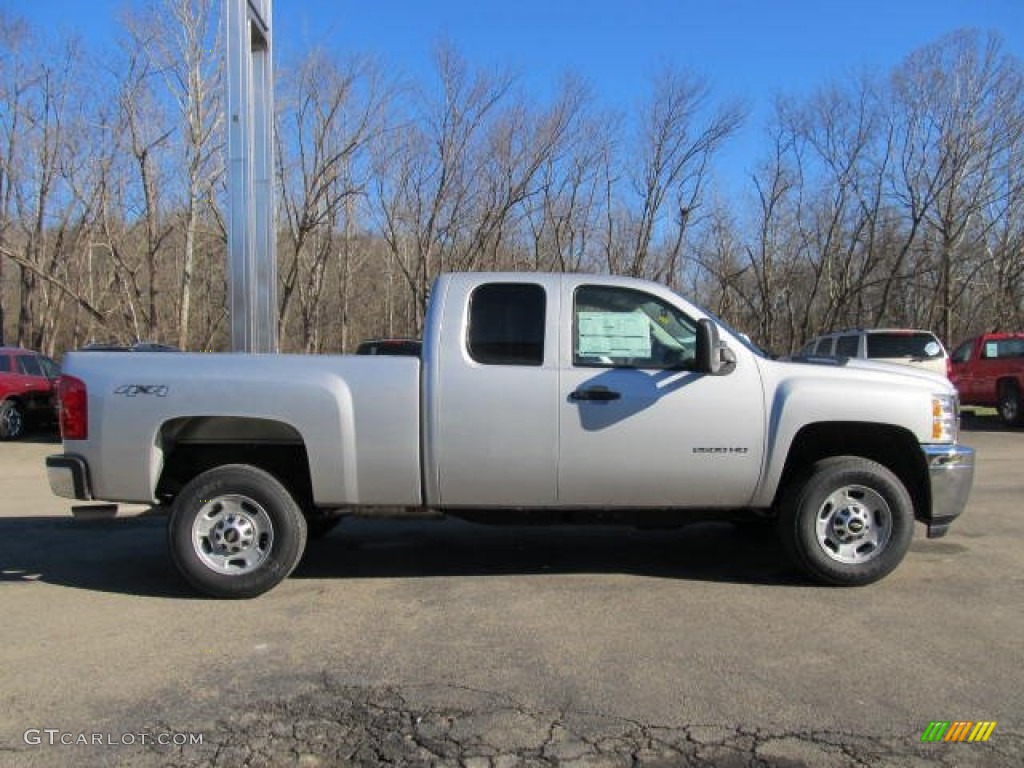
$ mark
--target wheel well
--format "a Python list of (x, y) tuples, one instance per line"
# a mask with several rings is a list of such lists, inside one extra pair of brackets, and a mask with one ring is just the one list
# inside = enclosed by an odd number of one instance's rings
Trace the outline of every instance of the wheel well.
[(255, 466), (271, 474), (285, 486), (303, 508), (311, 507), (313, 496), (308, 457), (305, 445), (297, 430), (285, 423), (257, 418), (203, 416), (174, 419), (162, 425), (158, 438), (164, 457), (163, 465), (155, 494), (164, 503), (171, 501), (190, 480), (209, 469), (228, 464), (245, 464)]
[(834, 422), (808, 425), (800, 430), (791, 444), (776, 497), (782, 492), (798, 473), (822, 459), (834, 456), (858, 456), (877, 462), (892, 471), (902, 482), (910, 494), (918, 518), (925, 516), (930, 508), (930, 492), (925, 459), (918, 441), (912, 433), (905, 429), (890, 425), (855, 422)]
[(1000, 393), (1005, 388), (1019, 389), (1017, 379), (1013, 377), (1002, 377), (997, 382), (997, 393)]

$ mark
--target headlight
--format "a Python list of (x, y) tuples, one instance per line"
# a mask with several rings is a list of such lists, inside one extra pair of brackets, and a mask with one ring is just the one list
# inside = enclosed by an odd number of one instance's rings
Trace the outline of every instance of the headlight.
[(956, 442), (958, 437), (959, 419), (959, 404), (957, 395), (933, 395), (931, 400), (932, 406), (932, 432), (931, 437), (934, 442)]

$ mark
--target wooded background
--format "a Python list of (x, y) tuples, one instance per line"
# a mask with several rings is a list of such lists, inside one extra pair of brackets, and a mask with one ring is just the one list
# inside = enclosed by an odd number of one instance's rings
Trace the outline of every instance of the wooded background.
[[(709, 75), (668, 67), (642, 84), (628, 113), (608, 112), (588, 84), (568, 74), (548, 98), (525, 92), (514, 73), (475, 66), (450, 45), (437, 45), (433, 76), (423, 83), (401, 80), (372, 58), (312, 49), (297, 61), (275, 61), (279, 307), (282, 351), (349, 352), (364, 337), (420, 334), (429, 281), (440, 271), (483, 269), (592, 271), (647, 277), (667, 283), (778, 353), (789, 352), (817, 333), (844, 327), (899, 326), (932, 329), (949, 345), (981, 329), (1024, 330), (1024, 68), (994, 34), (963, 29), (911, 53), (893, 70), (821, 83), (811, 95), (777, 97), (756, 168), (742, 179), (724, 180), (716, 162), (747, 117), (744, 105), (720, 98)], [(191, 350), (227, 350), (224, 89), (218, 1), (158, 0), (124, 20), (117, 44), (97, 52), (0, 11), (0, 331), (3, 341), (55, 354), (91, 341), (163, 341)]]

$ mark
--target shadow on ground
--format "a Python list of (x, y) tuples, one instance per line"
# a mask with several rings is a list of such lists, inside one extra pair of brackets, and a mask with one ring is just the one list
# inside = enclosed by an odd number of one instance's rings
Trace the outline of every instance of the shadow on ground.
[(58, 446), (61, 444), (61, 438), (59, 433), (56, 429), (44, 428), (27, 431), (23, 436), (17, 439), (17, 443), (37, 444), (42, 445), (46, 444)]
[[(448, 576), (483, 576), (519, 574), (620, 573), (686, 580), (775, 585), (803, 585), (788, 563), (770, 528), (750, 530), (727, 523), (700, 523), (680, 529), (652, 531), (602, 526), (492, 527), (451, 520), (425, 521), (376, 521), (349, 519), (327, 537), (309, 543), (305, 556), (291, 578), (304, 579), (405, 578)], [(0, 588), (6, 583), (36, 581), (95, 591), (172, 598), (196, 597), (175, 572), (166, 549), (165, 520), (153, 515), (124, 519), (85, 521), (62, 518), (0, 518)]]
[(961, 429), (963, 433), (978, 432), (998, 433), (1003, 432), (1013, 433), (1018, 432), (1024, 434), (1024, 429), (1020, 428), (1010, 427), (1003, 423), (998, 415), (993, 411), (987, 409), (980, 412), (966, 410), (961, 412)]

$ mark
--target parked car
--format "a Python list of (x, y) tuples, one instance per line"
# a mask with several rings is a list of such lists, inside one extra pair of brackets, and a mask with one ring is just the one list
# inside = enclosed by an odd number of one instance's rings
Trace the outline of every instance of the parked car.
[(356, 355), (384, 355), (419, 356), (421, 352), (422, 342), (418, 340), (405, 338), (388, 338), (384, 339), (376, 339), (364, 341), (359, 344), (356, 351)]
[(1008, 425), (1019, 426), (1024, 423), (1024, 402), (1021, 397), (1024, 390), (1024, 333), (988, 333), (971, 338), (958, 345), (952, 354), (950, 379), (957, 388), (963, 405), (997, 408), (1001, 419)]
[(949, 355), (940, 340), (930, 331), (909, 329), (851, 329), (818, 336), (810, 340), (797, 355), (801, 357), (850, 357), (870, 359), (882, 362), (911, 365), (944, 375), (949, 375)]
[(60, 373), (60, 366), (51, 359), (33, 351), (12, 347), (0, 347), (0, 440), (12, 440), (22, 437), (30, 423), (55, 423), (57, 415), (56, 383)]
[(143, 342), (139, 341), (129, 345), (125, 345), (113, 342), (94, 342), (81, 347), (79, 351), (122, 351), (145, 352), (176, 352), (180, 351), (177, 347), (170, 345), (152, 342)]

